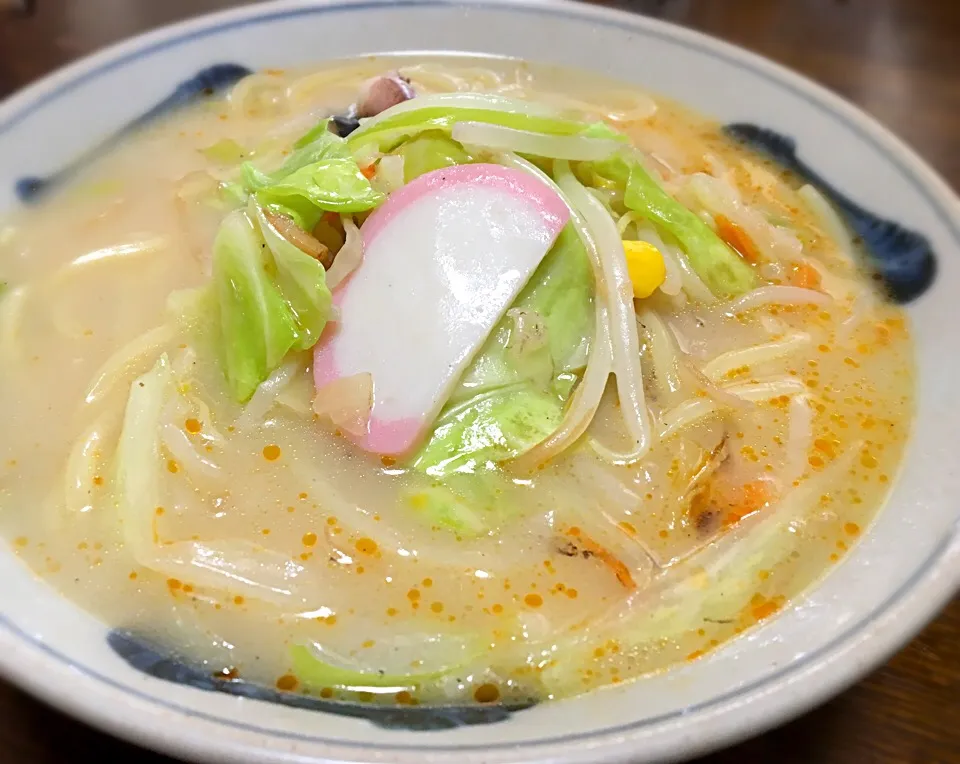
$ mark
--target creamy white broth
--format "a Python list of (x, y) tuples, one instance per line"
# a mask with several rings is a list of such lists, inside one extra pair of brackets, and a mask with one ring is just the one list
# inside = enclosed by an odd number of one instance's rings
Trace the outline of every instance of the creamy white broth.
[[(339, 64), (316, 72), (267, 71), (129, 138), (64, 188), (0, 226), (5, 293), (0, 308), (2, 467), (2, 531), (24, 562), (106, 624), (143, 634), (212, 672), (328, 697), (371, 699), (348, 688), (321, 686), (296, 672), (290, 650), (309, 644), (333, 664), (409, 678), (376, 691), (384, 703), (558, 697), (628, 680), (698, 657), (775, 613), (837, 563), (871, 521), (895, 477), (910, 423), (913, 389), (910, 340), (904, 313), (885, 302), (797, 194), (799, 182), (723, 137), (715, 124), (670, 103), (591, 76), (495, 59), (388, 59)], [(719, 410), (664, 436), (638, 464), (616, 466), (598, 455), (594, 442), (613, 447), (625, 442), (613, 381), (585, 438), (534, 472), (505, 468), (486, 534), (474, 539), (431, 524), (417, 498), (432, 482), (400, 461), (366, 454), (312, 414), (310, 353), (288, 357), (293, 380), (274, 401), (247, 413), (230, 397), (211, 334), (171, 322), (168, 299), (209, 281), (211, 244), (225, 209), (195, 201), (198, 189), (237, 178), (238, 163), (204, 150), (230, 139), (263, 168), (278, 165), (296, 139), (325, 115), (344, 112), (366, 79), (397, 67), (421, 94), (468, 88), (540, 101), (622, 129), (662, 172), (665, 187), (687, 206), (698, 206), (692, 174), (706, 173), (739, 190), (743, 205), (791, 234), (765, 243), (761, 279), (787, 284), (792, 271), (778, 257), (795, 247), (820, 270), (817, 287), (836, 296), (814, 305), (771, 303), (734, 312), (658, 294), (638, 304), (647, 403), (659, 430), (685, 411), (719, 403)], [(161, 499), (152, 509), (156, 544), (170, 559), (154, 568), (138, 565), (126, 543), (118, 512), (115, 452), (130, 388), (165, 352), (178, 385), (162, 414)], [(243, 557), (254, 567), (214, 573), (172, 559), (193, 549), (219, 561)], [(779, 343), (788, 347), (739, 364), (733, 351)], [(664, 339), (684, 352), (678, 367), (657, 366)], [(727, 407), (732, 391), (753, 396)]]

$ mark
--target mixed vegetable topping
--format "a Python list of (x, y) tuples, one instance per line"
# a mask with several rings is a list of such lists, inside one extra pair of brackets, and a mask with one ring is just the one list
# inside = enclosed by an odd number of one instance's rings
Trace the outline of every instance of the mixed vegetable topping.
[[(283, 164), (273, 171), (245, 162), (239, 182), (228, 189), (239, 207), (224, 220), (214, 250), (214, 280), (226, 375), (237, 401), (247, 401), (290, 352), (316, 347), (317, 411), (373, 452), (409, 457), (416, 468), (437, 476), (514, 459), (547, 443), (568, 424), (578, 394), (596, 408), (598, 383), (585, 390), (590, 366), (605, 366), (632, 387), (634, 456), (647, 445), (637, 372), (619, 363), (619, 344), (636, 344), (636, 330), (622, 309), (624, 301), (649, 298), (676, 268), (652, 242), (619, 239), (615, 223), (625, 215), (651, 222), (663, 240), (677, 244), (698, 278), (717, 298), (740, 295), (756, 284), (751, 266), (703, 220), (670, 196), (621, 134), (602, 123), (588, 124), (568, 119), (552, 108), (495, 95), (454, 93), (414, 98), (410, 84), (392, 75), (370, 82), (350, 115), (322, 120), (296, 142)], [(394, 333), (379, 331), (390, 318), (403, 316)], [(443, 169), (470, 166), (476, 169), (445, 174)]]

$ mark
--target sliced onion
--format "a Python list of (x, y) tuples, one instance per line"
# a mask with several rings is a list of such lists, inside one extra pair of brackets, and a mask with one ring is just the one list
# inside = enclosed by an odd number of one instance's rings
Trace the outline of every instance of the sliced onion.
[(195, 450), (188, 436), (178, 427), (169, 422), (161, 426), (161, 439), (164, 446), (171, 455), (189, 471), (206, 477), (219, 478), (222, 474), (221, 468), (217, 464), (202, 456)]
[(331, 421), (333, 425), (356, 437), (361, 437), (366, 433), (373, 402), (373, 379), (371, 373), (361, 373), (334, 380), (318, 390), (314, 399), (313, 408), (314, 413)]
[(792, 377), (780, 377), (761, 381), (727, 386), (724, 390), (746, 400), (758, 402), (782, 395), (791, 396), (808, 392), (806, 385), (799, 379)]
[(363, 247), (362, 236), (351, 215), (340, 215), (345, 234), (345, 242), (338, 252), (331, 267), (327, 272), (326, 279), (328, 288), (333, 290), (351, 273), (361, 264), (363, 257)]
[(681, 366), (694, 380), (695, 384), (699, 386), (708, 396), (716, 401), (721, 405), (740, 410), (749, 408), (743, 399), (719, 386), (699, 369), (688, 354), (681, 354), (679, 358)]
[(681, 430), (704, 418), (720, 411), (722, 407), (715, 401), (708, 398), (698, 398), (685, 401), (674, 408), (666, 412), (661, 416), (659, 426), (659, 436), (661, 440), (665, 440)]
[(551, 135), (490, 124), (473, 122), (461, 122), (454, 126), (452, 134), (454, 139), (465, 145), (478, 146), (494, 150), (503, 150), (539, 156), (577, 161), (594, 161), (604, 159), (623, 148), (623, 144), (612, 140), (575, 136)]
[(64, 480), (65, 510), (70, 514), (86, 512), (93, 509), (95, 475), (102, 473), (102, 462), (105, 458), (104, 447), (106, 439), (115, 428), (114, 416), (111, 412), (96, 419), (75, 442), (71, 449), (66, 466)]
[(314, 573), (287, 555), (241, 539), (228, 539), (214, 541), (181, 541), (154, 546), (152, 557), (137, 560), (146, 567), (166, 575), (189, 581), (195, 586), (237, 594), (282, 606), (288, 606), (294, 603), (315, 606), (321, 604), (328, 606), (343, 598), (334, 595), (334, 587), (322, 583)]
[(258, 386), (256, 391), (244, 408), (236, 423), (237, 428), (243, 430), (249, 430), (261, 424), (263, 417), (275, 403), (279, 395), (292, 381), (298, 372), (302, 371), (301, 363), (299, 358), (292, 358), (281, 365), (263, 382)]
[(380, 191), (387, 194), (393, 193), (404, 185), (404, 157), (397, 155), (389, 154), (381, 157), (377, 166), (377, 171), (371, 182)]

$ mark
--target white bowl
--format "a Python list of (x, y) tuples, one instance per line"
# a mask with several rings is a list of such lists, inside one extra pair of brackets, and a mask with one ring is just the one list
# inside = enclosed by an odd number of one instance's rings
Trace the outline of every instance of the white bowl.
[(378, 727), (366, 721), (203, 691), (145, 675), (131, 668), (107, 646), (107, 628), (38, 581), (7, 551), (0, 553), (0, 669), (6, 677), (48, 702), (119, 736), (189, 759), (267, 764), (317, 761), (439, 763), (660, 761), (688, 757), (761, 731), (809, 708), (849, 684), (894, 651), (936, 613), (960, 584), (960, 475), (954, 459), (960, 416), (953, 387), (960, 376), (960, 333), (951, 331), (960, 284), (960, 204), (944, 183), (916, 155), (877, 123), (826, 90), (776, 65), (717, 40), (647, 18), (580, 5), (532, 0), (450, 3), (439, 0), (313, 2), (290, 0), (211, 15), (150, 33), (78, 62), (0, 104), (0, 210), (16, 204), (15, 181), (55, 173), (166, 98), (176, 86), (211, 64), (230, 62), (253, 68), (298, 66), (319, 60), (382, 51), (464, 51), (520, 57), (598, 71), (678, 99), (725, 122), (754, 123), (793, 137), (805, 162), (859, 204), (925, 235), (938, 255), (939, 273), (931, 288), (910, 305), (919, 367), (919, 411), (905, 464), (891, 499), (863, 540), (829, 576), (781, 615), (696, 663), (636, 683), (515, 713), (499, 723), (426, 732)]

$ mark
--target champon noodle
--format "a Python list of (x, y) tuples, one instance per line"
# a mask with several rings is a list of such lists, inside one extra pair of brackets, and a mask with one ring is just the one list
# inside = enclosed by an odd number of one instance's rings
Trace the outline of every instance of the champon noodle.
[(838, 561), (872, 520), (895, 476), (912, 414), (913, 377), (907, 319), (880, 294), (850, 236), (818, 192), (723, 136), (716, 124), (659, 97), (580, 73), (487, 59), (390, 57), (338, 63), (316, 71), (266, 71), (133, 135), (64, 187), (0, 225), (0, 320), (3, 532), (21, 558), (54, 586), (112, 627), (131, 631), (211, 673), (297, 693), (377, 703), (478, 703), (563, 697), (691, 662), (779, 611)]

